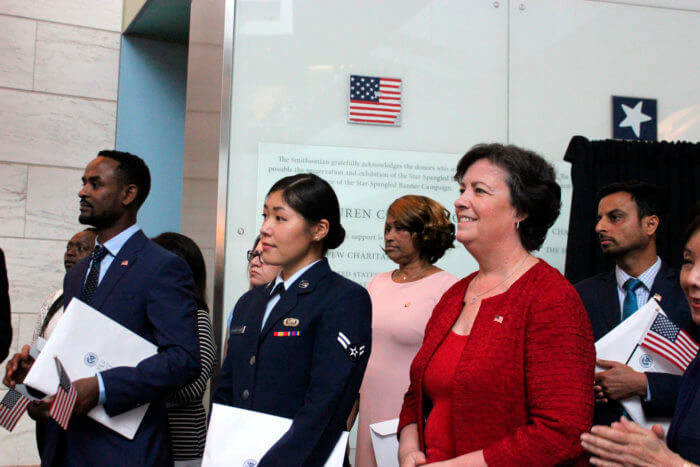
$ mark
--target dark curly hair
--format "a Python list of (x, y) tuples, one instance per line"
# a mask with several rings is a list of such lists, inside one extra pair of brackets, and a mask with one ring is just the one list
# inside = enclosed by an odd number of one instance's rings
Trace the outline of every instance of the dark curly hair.
[(541, 156), (532, 151), (520, 148), (514, 145), (490, 144), (480, 144), (471, 148), (460, 160), (456, 168), (455, 180), (459, 183), (470, 166), (480, 159), (485, 159), (507, 172), (505, 181), (510, 191), (511, 203), (521, 215), (527, 216), (519, 225), (518, 232), (523, 247), (528, 251), (538, 250), (542, 246), (548, 230), (559, 216), (561, 205), (561, 189), (557, 182), (553, 167)]
[(454, 248), (455, 226), (450, 220), (450, 213), (446, 208), (436, 201), (428, 197), (417, 195), (407, 195), (395, 200), (388, 209), (387, 215), (392, 216), (397, 224), (411, 233), (414, 246), (419, 251), (422, 258), (433, 264), (440, 259), (449, 248)]

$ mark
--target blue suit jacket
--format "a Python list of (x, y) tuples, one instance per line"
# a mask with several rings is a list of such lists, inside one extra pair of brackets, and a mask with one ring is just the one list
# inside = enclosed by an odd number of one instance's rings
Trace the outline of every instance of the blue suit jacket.
[(667, 434), (668, 447), (685, 459), (697, 464), (700, 462), (700, 356), (699, 354), (689, 366), (683, 376), (676, 408), (672, 421)]
[[(223, 364), (212, 402), (294, 419), (292, 426), (261, 460), (258, 466), (323, 466), (343, 430), (359, 389), (370, 352), (371, 330), (371, 301), (365, 289), (330, 270), (327, 260), (323, 259), (307, 271), (284, 293), (261, 330), (262, 319), (271, 287), (259, 287), (244, 294), (234, 308), (227, 355)], [(365, 347), (356, 358), (349, 357), (352, 345)], [(339, 341), (340, 332), (351, 342), (346, 350)], [(299, 335), (275, 334), (295, 332)]]
[[(199, 347), (195, 314), (197, 307), (193, 297), (193, 281), (190, 269), (183, 260), (150, 241), (142, 232), (138, 231), (123, 246), (105, 274), (89, 304), (110, 318), (158, 346), (158, 353), (133, 367), (117, 367), (101, 372), (105, 388), (106, 400), (104, 407), (109, 416), (114, 416), (146, 403), (151, 404), (133, 440), (127, 439), (85, 416), (73, 416), (65, 433), (53, 420), (48, 423), (41, 465), (110, 466), (150, 466), (173, 465), (168, 434), (167, 417), (163, 399), (196, 378), (199, 372)], [(85, 259), (70, 269), (64, 278), (64, 296), (67, 305), (73, 297), (79, 297), (90, 259)]]
[[(575, 285), (587, 311), (596, 341), (606, 334), (621, 322), (621, 307), (618, 296), (615, 274), (614, 270), (581, 281)], [(680, 286), (678, 272), (663, 263), (655, 279), (650, 292), (650, 298), (657, 294), (661, 297), (659, 303), (670, 319), (697, 339), (697, 328), (692, 320), (687, 301)], [(642, 404), (646, 415), (652, 417), (672, 417), (680, 384), (680, 376), (658, 373), (646, 373), (651, 400)], [(618, 420), (622, 414), (622, 408), (619, 402), (612, 401), (607, 404), (596, 405), (594, 415), (594, 424), (608, 424)]]

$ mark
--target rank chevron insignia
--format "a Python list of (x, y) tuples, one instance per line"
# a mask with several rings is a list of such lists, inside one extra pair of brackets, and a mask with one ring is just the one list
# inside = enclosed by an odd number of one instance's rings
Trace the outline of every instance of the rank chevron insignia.
[(365, 352), (365, 345), (353, 344), (342, 332), (338, 332), (337, 340), (341, 346), (344, 350), (349, 359), (354, 362), (358, 360)]

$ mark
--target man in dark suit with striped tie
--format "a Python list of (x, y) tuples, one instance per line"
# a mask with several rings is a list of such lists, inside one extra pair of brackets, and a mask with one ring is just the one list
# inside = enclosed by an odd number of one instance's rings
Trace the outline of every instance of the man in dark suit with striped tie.
[[(584, 280), (575, 285), (589, 316), (596, 341), (601, 338), (652, 298), (656, 299), (672, 321), (696, 338), (696, 327), (692, 321), (687, 302), (680, 287), (678, 272), (667, 265), (656, 255), (656, 236), (662, 217), (662, 199), (657, 187), (641, 182), (622, 182), (605, 186), (598, 194), (598, 221), (595, 228), (604, 254), (614, 259), (616, 265), (614, 270)], [(650, 372), (638, 372), (621, 362), (598, 360), (597, 365), (605, 370), (596, 373), (594, 388), (596, 403), (593, 424), (609, 424), (619, 419), (623, 412), (620, 400), (630, 397), (640, 397), (646, 417), (672, 417), (680, 382), (680, 376)]]

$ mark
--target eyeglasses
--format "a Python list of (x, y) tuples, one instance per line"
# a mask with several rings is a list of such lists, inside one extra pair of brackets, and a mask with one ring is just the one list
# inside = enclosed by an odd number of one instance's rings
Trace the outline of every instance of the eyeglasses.
[(260, 262), (264, 264), (264, 262), (262, 259), (261, 253), (260, 251), (252, 250), (248, 250), (246, 254), (247, 260), (249, 263), (253, 261), (256, 257), (259, 258)]

